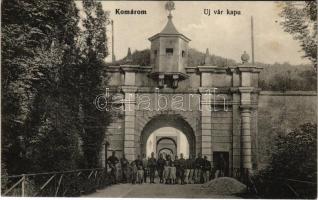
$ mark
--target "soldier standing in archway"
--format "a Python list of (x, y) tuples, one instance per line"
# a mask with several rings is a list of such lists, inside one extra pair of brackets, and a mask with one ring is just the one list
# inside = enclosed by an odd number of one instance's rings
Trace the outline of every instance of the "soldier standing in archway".
[(186, 176), (185, 174), (186, 181), (184, 182), (191, 184), (193, 183), (194, 176), (195, 166), (195, 155), (189, 155), (189, 157), (186, 161)]
[(183, 157), (183, 156), (182, 152), (180, 155), (179, 164), (179, 174), (180, 180), (182, 185), (185, 184), (185, 173), (186, 165), (186, 161)]
[(143, 154), (142, 162), (143, 170), (144, 171), (143, 174), (143, 180), (146, 184), (147, 180), (148, 168), (148, 159), (146, 158), (146, 154)]
[(179, 160), (177, 155), (176, 154), (174, 161), (172, 162), (171, 173), (170, 172), (172, 181), (173, 184), (177, 184), (178, 183), (179, 175), (180, 171), (179, 173)]
[(138, 155), (136, 160), (134, 161), (136, 165), (137, 169), (137, 183), (142, 184), (140, 183), (144, 183), (143, 182), (144, 173), (142, 159), (141, 161), (140, 155)]
[(160, 183), (163, 183), (164, 182), (163, 175), (165, 164), (165, 159), (163, 158), (163, 154), (160, 153), (159, 158), (157, 161), (157, 169), (160, 181)]
[(195, 161), (195, 183), (201, 183), (202, 171), (202, 170), (204, 166), (204, 159), (202, 158), (202, 154), (200, 153), (199, 152), (198, 157)]
[(172, 161), (170, 155), (167, 155), (166, 157), (164, 169), (164, 173), (165, 183), (167, 184), (171, 184), (171, 171)]
[(149, 170), (150, 172), (149, 171), (150, 175), (150, 183), (155, 183), (154, 180), (155, 176), (155, 172), (157, 164), (157, 162), (154, 156), (154, 152), (151, 153), (151, 158), (149, 158), (148, 163)]

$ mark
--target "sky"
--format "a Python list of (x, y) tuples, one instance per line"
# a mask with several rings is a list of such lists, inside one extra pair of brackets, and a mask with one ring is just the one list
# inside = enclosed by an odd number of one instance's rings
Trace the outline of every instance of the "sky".
[[(191, 39), (189, 46), (203, 52), (208, 48), (210, 53), (220, 56), (233, 59), (239, 62), (241, 54), (245, 51), (251, 55), (251, 23), (250, 19), (253, 15), (254, 21), (255, 61), (271, 64), (277, 62), (281, 63), (286, 62), (293, 64), (305, 64), (310, 62), (306, 59), (302, 59), (303, 53), (300, 47), (299, 42), (294, 40), (290, 34), (285, 32), (279, 23), (281, 19), (278, 14), (280, 10), (278, 3), (259, 1), (255, 2), (239, 1), (228, 2), (202, 1), (175, 1), (175, 9), (172, 13), (173, 17), (173, 22), (178, 31)], [(127, 53), (128, 46), (132, 51), (150, 48), (150, 43), (148, 38), (161, 31), (167, 22), (167, 18), (168, 12), (165, 8), (165, 1), (102, 1), (103, 9), (110, 11), (110, 18), (114, 20), (115, 55), (117, 59), (123, 58)], [(115, 15), (115, 9), (128, 10), (147, 10), (147, 15)], [(225, 14), (221, 15), (216, 15), (212, 14), (209, 16), (203, 14), (203, 9), (218, 10), (224, 10)], [(240, 11), (241, 15), (226, 15), (226, 9)], [(112, 32), (108, 32), (109, 40)], [(112, 57), (108, 56), (107, 61)]]

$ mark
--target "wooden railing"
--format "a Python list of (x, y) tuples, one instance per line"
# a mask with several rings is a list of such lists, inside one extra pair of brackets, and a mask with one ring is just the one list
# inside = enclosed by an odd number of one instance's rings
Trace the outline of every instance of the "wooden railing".
[(240, 168), (233, 168), (233, 177), (247, 185), (248, 189), (248, 193), (246, 197), (249, 198), (316, 198), (317, 194), (317, 183), (315, 182), (278, 177), (272, 178), (265, 178), (263, 177), (250, 175), (246, 170), (240, 170)]
[(69, 171), (57, 172), (50, 172), (30, 174), (15, 175), (3, 177), (1, 177), (7, 180), (4, 186), (2, 186), (2, 196), (11, 196), (32, 197), (36, 196), (53, 197), (69, 197), (80, 196), (80, 195), (93, 192), (97, 189), (102, 188), (111, 184), (109, 173), (106, 172), (105, 168), (96, 168), (92, 169), (82, 169)]
[[(308, 181), (291, 179), (277, 177), (271, 180), (258, 178), (258, 180), (256, 180), (252, 177), (248, 177), (250, 178), (250, 186), (252, 190), (249, 191), (252, 191), (256, 195), (260, 197), (267, 198), (298, 198), (296, 199), (303, 198), (316, 198), (317, 196), (317, 183)], [(275, 197), (275, 193), (276, 194), (280, 195), (280, 197)], [(270, 187), (273, 188), (268, 191), (265, 191)]]

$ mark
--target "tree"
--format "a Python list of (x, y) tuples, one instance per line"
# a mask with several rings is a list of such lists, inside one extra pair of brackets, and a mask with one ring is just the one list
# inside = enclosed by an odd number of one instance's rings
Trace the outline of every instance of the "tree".
[[(306, 123), (286, 135), (282, 133), (277, 136), (276, 142), (269, 166), (266, 169), (262, 170), (258, 176), (258, 180), (263, 180), (258, 182), (258, 189), (260, 189), (263, 197), (270, 198), (288, 198), (293, 197), (292, 193), (285, 183), (286, 183), (286, 179), (305, 181), (316, 183), (317, 181), (317, 124)], [(293, 188), (298, 188), (297, 192), (305, 198), (311, 198), (316, 197), (317, 192), (316, 187), (310, 188), (311, 185), (302, 185), (297, 182), (293, 184)]]
[(93, 103), (95, 98), (99, 95), (105, 93), (105, 85), (101, 84), (107, 84), (107, 77), (103, 77), (102, 75), (105, 68), (104, 59), (108, 54), (106, 31), (106, 26), (108, 14), (104, 11), (103, 11), (101, 3), (94, 0), (83, 0), (83, 6), (85, 17), (83, 20), (83, 29), (81, 33), (81, 38), (80, 51), (81, 58), (79, 66), (79, 71), (80, 95), (81, 112), (83, 128), (81, 133), (81, 137), (83, 144), (82, 146), (84, 154), (84, 167), (97, 167), (99, 164), (100, 154), (104, 140), (105, 132), (107, 125), (111, 122), (111, 117), (110, 113), (105, 111), (103, 112), (98, 110)]
[[(12, 0), (4, 0), (2, 4), (2, 89), (2, 153), (2, 162), (5, 162), (9, 174), (14, 174), (52, 170), (61, 170), (76, 167), (76, 159), (72, 159), (77, 152), (78, 131), (76, 127), (78, 110), (74, 110), (76, 96), (71, 93), (75, 85), (72, 78), (75, 71), (76, 39), (78, 31), (78, 12), (73, 1), (41, 0), (22, 1)], [(45, 162), (46, 155), (50, 155), (50, 162)], [(70, 157), (60, 156), (62, 151)], [(62, 122), (68, 129), (62, 129)], [(65, 121), (61, 116), (69, 119)]]
[[(188, 63), (187, 63), (189, 67), (194, 67), (205, 64), (204, 63), (204, 60), (205, 54), (196, 50), (197, 49), (189, 49), (188, 56)], [(207, 63), (210, 65), (214, 65), (220, 67), (226, 67), (236, 65), (236, 63), (234, 60), (225, 58), (218, 56), (211, 54), (213, 55), (209, 55), (211, 63)]]
[(315, 70), (317, 70), (317, 1), (306, 1), (304, 2), (297, 2), (297, 6), (295, 2), (282, 2), (282, 10), (280, 16), (284, 18), (281, 24), (284, 28), (285, 31), (293, 35), (294, 39), (299, 41), (302, 48), (305, 54), (304, 56), (313, 62)]

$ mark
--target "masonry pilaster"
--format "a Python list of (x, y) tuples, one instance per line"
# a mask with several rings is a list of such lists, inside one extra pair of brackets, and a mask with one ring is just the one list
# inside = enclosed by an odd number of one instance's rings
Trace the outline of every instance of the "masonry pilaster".
[(129, 161), (132, 161), (136, 159), (136, 135), (135, 131), (136, 131), (135, 125), (136, 115), (136, 94), (137, 88), (135, 85), (135, 72), (138, 68), (137, 66), (131, 65), (123, 65), (121, 67), (124, 72), (125, 78), (124, 82), (125, 84), (126, 85), (122, 86), (122, 91), (124, 94), (124, 148), (124, 153), (126, 157)]
[(209, 92), (209, 89), (205, 88), (199, 88), (199, 90), (201, 94), (201, 131), (202, 135), (201, 142), (201, 153), (205, 156), (207, 156), (208, 160), (212, 160), (213, 159), (212, 152), (212, 134), (211, 129), (212, 131), (211, 104), (211, 92)]
[(252, 85), (251, 79), (253, 71), (255, 67), (247, 63), (249, 57), (245, 52), (242, 57), (243, 64), (238, 67), (241, 77), (241, 81), (239, 89), (241, 96), (240, 106), (241, 112), (241, 165), (242, 169), (241, 169), (244, 174), (252, 172), (252, 150), (251, 127), (251, 115), (252, 103), (251, 94), (254, 89)]
[(232, 153), (231, 157), (232, 161), (232, 166), (230, 170), (230, 174), (234, 177), (239, 178), (240, 174), (240, 170), (241, 166), (240, 167), (241, 159), (241, 118), (239, 104), (240, 106), (240, 94), (237, 88), (240, 86), (240, 78), (238, 70), (236, 68), (232, 68), (231, 70), (232, 74), (232, 87), (231, 91), (232, 95), (232, 145), (231, 143), (232, 149)]

